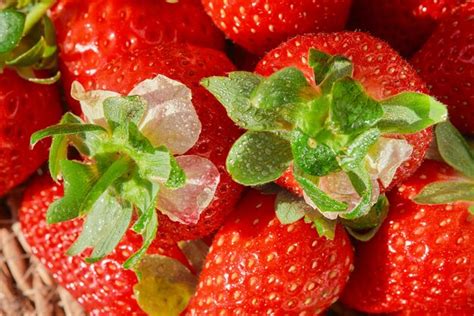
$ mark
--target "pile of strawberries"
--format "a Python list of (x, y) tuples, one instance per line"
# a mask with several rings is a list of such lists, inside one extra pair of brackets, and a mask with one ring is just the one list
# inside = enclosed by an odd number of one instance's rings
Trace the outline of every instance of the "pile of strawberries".
[(18, 219), (32, 251), (90, 315), (350, 315), (367, 314), (474, 316), (474, 151), (470, 138), (474, 133), (474, 2), (467, 0), (165, 0), (24, 0), (0, 2), (0, 145), (0, 197), (5, 197), (18, 187), (26, 187)]

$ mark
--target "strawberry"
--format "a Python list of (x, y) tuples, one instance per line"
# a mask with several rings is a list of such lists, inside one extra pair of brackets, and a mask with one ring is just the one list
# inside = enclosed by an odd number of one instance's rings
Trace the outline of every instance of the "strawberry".
[[(110, 59), (119, 54), (146, 47), (159, 45), (168, 42), (188, 42), (199, 46), (224, 49), (224, 37), (205, 13), (198, 0), (175, 1), (155, 0), (136, 1), (132, 0), (94, 0), (90, 1), (74, 0), (60, 0), (52, 11), (52, 18), (56, 27), (58, 43), (60, 51), (61, 70), (63, 74), (65, 90), (69, 91), (73, 81), (78, 80), (84, 83), (88, 80), (92, 80), (95, 73), (102, 65), (106, 65)], [(69, 104), (74, 112), (80, 113), (79, 104), (72, 99), (68, 99)]]
[[(134, 286), (137, 282), (137, 277), (133, 271), (124, 269), (122, 265), (128, 256), (139, 249), (142, 242), (140, 236), (129, 230), (115, 250), (103, 261), (88, 265), (83, 262), (84, 256), (78, 256), (70, 257), (65, 254), (65, 249), (69, 248), (81, 232), (82, 220), (78, 219), (54, 225), (46, 225), (46, 212), (50, 204), (64, 195), (62, 185), (54, 183), (47, 174), (34, 179), (25, 192), (19, 213), (21, 228), (33, 254), (41, 261), (52, 274), (55, 280), (72, 294), (87, 312), (93, 315), (146, 315), (138, 306), (134, 292)], [(188, 266), (186, 258), (176, 245), (162, 244), (155, 242), (147, 253), (163, 254), (174, 258)]]
[(228, 315), (232, 314), (273, 315), (312, 315), (319, 314), (338, 298), (345, 284), (352, 266), (353, 255), (350, 243), (347, 235), (342, 227), (338, 226), (333, 240), (320, 237), (310, 225), (301, 220), (289, 225), (282, 225), (275, 216), (275, 196), (262, 194), (256, 191), (250, 191), (240, 202), (238, 208), (227, 220), (214, 239), (201, 274), (198, 289), (188, 308), (188, 315)]
[(474, 86), (474, 64), (472, 58), (472, 30), (474, 26), (474, 1), (461, 6), (443, 20), (424, 46), (412, 59), (412, 63), (419, 72), (420, 76), (426, 81), (433, 95), (447, 104), (453, 124), (464, 133), (474, 135)]
[[(248, 131), (230, 149), (227, 161), (227, 167), (234, 180), (245, 185), (259, 185), (275, 181), (295, 193), (303, 196), (309, 204), (333, 220), (339, 217), (352, 221), (368, 214), (373, 205), (384, 206), (383, 194), (411, 175), (420, 165), (432, 138), (431, 125), (446, 119), (447, 114), (445, 106), (427, 95), (420, 93), (427, 90), (412, 68), (394, 51), (386, 44), (364, 33), (343, 32), (339, 33), (308, 35), (295, 37), (267, 54), (256, 67), (255, 73), (235, 72), (226, 77), (213, 77), (205, 79), (202, 83), (223, 105), (234, 122)], [(378, 225), (384, 216), (376, 216), (378, 224), (369, 220), (371, 229)], [(359, 229), (367, 229), (366, 224), (354, 224)]]
[(29, 145), (29, 138), (33, 132), (57, 122), (61, 114), (61, 106), (59, 100), (59, 94), (56, 87), (35, 84), (19, 77), (13, 70), (5, 69), (0, 76), (0, 197), (6, 193), (14, 187), (22, 182), (30, 175), (47, 159), (48, 143), (43, 141), (32, 151)]
[(354, 0), (354, 4), (352, 10), (349, 21), (350, 28), (369, 32), (378, 37), (386, 41), (404, 56), (410, 56), (418, 50), (428, 38), (444, 15), (449, 12), (458, 5), (470, 0), (387, 0), (383, 1), (373, 0)]
[(338, 31), (343, 30), (352, 0), (339, 0), (335, 1), (329, 0), (273, 1), (265, 1), (251, 2), (243, 0), (228, 1), (224, 0), (202, 0), (204, 7), (215, 23), (228, 37), (254, 54), (261, 55), (291, 37), (300, 34), (311, 32)]
[(357, 243), (356, 268), (345, 290), (342, 301), (346, 304), (359, 310), (372, 313), (393, 312), (404, 310), (420, 311), (419, 315), (427, 315), (429, 311), (436, 311), (444, 315), (471, 315), (474, 311), (474, 285), (472, 281), (474, 256), (474, 247), (470, 241), (474, 238), (474, 219), (472, 211), (474, 184), (474, 157), (469, 146), (449, 123), (442, 123), (436, 127), (437, 143), (442, 157), (448, 164), (430, 160), (425, 161), (416, 174), (387, 195), (392, 207), (388, 217), (374, 238), (366, 243)]
[[(85, 120), (71, 113), (66, 113), (60, 123), (32, 135), (32, 143), (49, 136), (53, 137), (49, 165), (53, 179), (63, 178), (65, 185), (64, 197), (50, 205), (47, 215), (47, 223), (54, 224), (85, 216), (84, 231), (67, 252), (72, 255), (81, 254), (87, 248), (94, 248), (85, 261), (98, 262), (113, 250), (128, 229), (143, 235), (142, 247), (124, 262), (124, 267), (136, 270), (151, 243), (156, 239), (170, 242), (194, 239), (208, 235), (219, 227), (228, 213), (232, 211), (241, 193), (241, 186), (232, 181), (224, 168), (226, 155), (231, 145), (241, 133), (226, 115), (225, 111), (199, 83), (201, 77), (233, 70), (233, 66), (224, 54), (216, 50), (184, 44), (171, 43), (118, 56), (105, 67), (98, 70), (86, 89), (78, 82), (73, 83), (72, 96), (80, 101)], [(80, 161), (67, 159), (67, 147), (74, 146), (84, 159)]]

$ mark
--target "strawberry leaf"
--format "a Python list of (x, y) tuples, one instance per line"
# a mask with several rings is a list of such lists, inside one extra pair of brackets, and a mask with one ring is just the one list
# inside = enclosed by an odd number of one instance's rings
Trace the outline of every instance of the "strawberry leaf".
[(39, 141), (45, 138), (58, 135), (65, 135), (78, 134), (88, 132), (107, 132), (104, 128), (98, 125), (93, 124), (73, 123), (60, 123), (60, 124), (52, 126), (36, 132), (32, 135), (30, 141), (31, 145), (35, 145)]
[(278, 179), (289, 166), (292, 159), (291, 147), (289, 142), (282, 135), (270, 132), (257, 132), (249, 131), (240, 137), (233, 146), (230, 151), (227, 160), (227, 169), (235, 181), (244, 185), (261, 185)]
[(357, 165), (361, 163), (367, 155), (371, 147), (379, 140), (380, 136), (380, 131), (377, 129), (369, 129), (356, 137), (350, 144), (341, 160), (341, 165), (349, 166), (352, 165)]
[(447, 110), (445, 105), (439, 102), (429, 95), (411, 92), (405, 92), (392, 97), (381, 102), (384, 113), (383, 117), (377, 125), (383, 133), (411, 134), (418, 132), (447, 119)]
[(335, 82), (332, 89), (332, 120), (336, 128), (343, 134), (350, 135), (361, 132), (372, 127), (380, 120), (383, 115), (383, 110), (380, 104), (366, 94), (361, 84), (351, 78), (346, 77)]
[(296, 105), (306, 99), (306, 94), (311, 93), (311, 89), (312, 89), (304, 75), (298, 68), (288, 67), (276, 72), (264, 80), (260, 82), (251, 96), (251, 102), (255, 107), (263, 109), (277, 109), (283, 107), (291, 107)]
[(82, 231), (79, 237), (67, 252), (70, 255), (77, 255), (89, 247), (94, 248), (90, 257), (86, 258), (86, 262), (93, 263), (100, 260), (114, 249), (120, 241), (125, 233), (130, 223), (133, 209), (130, 203), (113, 196), (107, 191), (99, 197), (93, 206), (87, 217)]
[(197, 277), (190, 272), (185, 266), (178, 261), (168, 257), (156, 255), (149, 255), (144, 257), (137, 267), (135, 271), (138, 277), (138, 282), (134, 287), (134, 293), (137, 299), (139, 306), (149, 315), (179, 315), (184, 311), (195, 291), (198, 281)]
[(10, 9), (0, 10), (0, 30), (3, 30), (0, 33), (0, 53), (7, 53), (14, 49), (18, 44), (22, 37), (25, 24), (26, 17), (23, 13)]
[(337, 220), (330, 220), (326, 218), (320, 213), (314, 210), (313, 210), (305, 215), (305, 223), (311, 223), (318, 233), (319, 237), (325, 237), (330, 240), (333, 240), (335, 236), (335, 232), (337, 224)]
[(474, 153), (467, 142), (460, 133), (449, 121), (437, 124), (435, 131), (438, 149), (441, 156), (446, 163), (469, 178), (474, 179)]
[(165, 185), (169, 188), (174, 189), (180, 188), (181, 187), (185, 185), (186, 181), (186, 175), (184, 171), (178, 164), (175, 158), (170, 154), (170, 168), (171, 166), (169, 177)]
[(298, 130), (293, 131), (293, 139), (291, 143), (292, 152), (294, 157), (294, 162), (301, 170), (310, 175), (317, 176), (324, 176), (330, 173), (335, 172), (340, 170), (339, 164), (337, 160), (337, 155), (332, 148), (324, 144), (318, 144), (317, 141)]
[(234, 72), (229, 74), (229, 77), (212, 77), (202, 80), (201, 83), (207, 90), (215, 96), (226, 109), (229, 116), (238, 126), (249, 130), (260, 131), (281, 129), (285, 127), (288, 123), (281, 119), (277, 109), (273, 108), (264, 109), (255, 107), (250, 100), (254, 91), (264, 79), (257, 75), (246, 72)]
[(184, 254), (193, 268), (194, 272), (199, 275), (203, 268), (205, 263), (205, 260), (210, 248), (204, 241), (200, 240), (194, 240), (190, 241), (182, 241), (178, 242), (178, 246)]
[(368, 172), (366, 168), (360, 164), (356, 165), (344, 165), (343, 169), (349, 177), (353, 186), (361, 198), (361, 200), (354, 209), (348, 213), (340, 215), (346, 219), (354, 219), (366, 215), (370, 210), (373, 204), (372, 202), (373, 194), (373, 186), (372, 181)]
[(418, 204), (443, 204), (452, 203), (460, 201), (474, 201), (474, 182), (463, 182), (451, 181), (444, 181), (442, 182), (435, 182), (428, 185), (423, 188), (421, 192), (412, 199)]
[(314, 49), (310, 49), (308, 63), (313, 68), (315, 77), (315, 82), (320, 86), (323, 91), (330, 91), (334, 83), (338, 80), (345, 77), (352, 77), (353, 69), (352, 62), (348, 59), (342, 56), (334, 56), (330, 55), (318, 50)]
[(381, 195), (378, 200), (376, 204), (372, 207), (369, 213), (361, 217), (351, 220), (340, 219), (343, 225), (347, 228), (351, 228), (353, 232), (366, 232), (369, 230), (379, 227), (383, 222), (388, 214), (389, 208), (389, 202), (385, 195)]
[(277, 217), (281, 224), (287, 225), (296, 222), (304, 217), (306, 213), (312, 211), (312, 208), (301, 198), (297, 197), (285, 190), (281, 190), (277, 195), (275, 202), (276, 217)]
[(112, 183), (128, 171), (130, 164), (129, 159), (122, 158), (112, 163), (110, 166), (101, 172), (97, 168), (92, 165), (88, 165), (72, 161), (66, 160), (61, 161), (61, 168), (64, 178), (64, 187), (65, 193), (63, 198), (52, 203), (48, 209), (47, 220), (50, 224), (64, 221), (72, 219), (82, 214), (88, 213), (100, 197)]

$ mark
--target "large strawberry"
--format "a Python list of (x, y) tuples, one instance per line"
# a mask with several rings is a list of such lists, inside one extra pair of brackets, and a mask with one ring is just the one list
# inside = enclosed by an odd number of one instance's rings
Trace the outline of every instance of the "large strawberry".
[(408, 177), (420, 166), (432, 136), (431, 130), (426, 128), (446, 118), (445, 106), (423, 93), (425, 88), (413, 69), (394, 51), (386, 44), (364, 33), (340, 33), (309, 35), (296, 37), (267, 54), (256, 68), (256, 74), (241, 72), (232, 73), (227, 77), (211, 77), (202, 82), (221, 102), (226, 108), (230, 117), (240, 126), (248, 130), (234, 145), (227, 160), (227, 168), (237, 182), (247, 185), (261, 185), (275, 180), (292, 191), (304, 195), (309, 204), (318, 209), (329, 218), (334, 219), (339, 215), (350, 220), (366, 215), (382, 194)]
[(459, 133), (448, 123), (442, 123), (436, 128), (437, 140), (441, 155), (452, 167), (440, 162), (427, 160), (413, 177), (388, 194), (391, 210), (385, 222), (373, 239), (366, 243), (357, 243), (356, 268), (345, 291), (343, 302), (361, 311), (377, 313), (405, 310), (419, 311), (420, 315), (434, 315), (436, 311), (443, 315), (472, 315), (474, 311), (474, 247), (471, 241), (474, 239), (474, 220), (472, 212), (472, 202), (474, 202), (474, 155)]
[[(205, 47), (224, 49), (224, 37), (204, 11), (199, 0), (172, 1), (160, 0), (91, 0), (87, 1), (79, 0), (60, 0), (52, 11), (52, 18), (56, 27), (61, 66), (66, 91), (70, 91), (71, 83), (75, 80), (79, 80), (84, 83), (92, 79), (98, 69), (116, 55), (149, 46), (154, 46), (169, 42), (186, 42)], [(79, 104), (70, 98), (69, 104), (76, 113), (80, 112)]]
[[(209, 93), (199, 85), (199, 80), (205, 76), (233, 70), (233, 66), (223, 53), (211, 49), (195, 47), (187, 44), (168, 44), (117, 56), (104, 68), (97, 71), (93, 81), (85, 88), (78, 82), (73, 83), (72, 96), (81, 102), (85, 121), (69, 112), (64, 116), (61, 123), (34, 134), (31, 141), (54, 135), (49, 164), (52, 176), (56, 179), (61, 175), (65, 182), (65, 197), (50, 206), (47, 218), (50, 224), (86, 216), (85, 226), (95, 233), (82, 234), (70, 252), (76, 255), (88, 247), (95, 248), (89, 261), (97, 261), (113, 249), (133, 220), (133, 230), (144, 236), (143, 247), (128, 260), (125, 266), (131, 268), (137, 264), (158, 232), (158, 238), (175, 241), (193, 239), (209, 234), (218, 228), (237, 202), (242, 187), (231, 180), (225, 169), (225, 159), (231, 145), (241, 133), (226, 115), (225, 111)], [(67, 159), (67, 144), (74, 146), (85, 159), (81, 162)], [(109, 216), (110, 220), (104, 221), (103, 216)], [(114, 234), (107, 233), (113, 226)]]
[[(262, 194), (256, 191), (250, 191), (241, 201), (236, 211), (231, 215), (215, 237), (201, 274), (198, 289), (188, 308), (188, 315), (312, 315), (319, 314), (338, 298), (345, 284), (352, 266), (353, 254), (349, 239), (343, 228), (338, 225), (333, 241), (318, 235), (311, 225), (299, 220), (289, 225), (282, 225), (275, 215), (275, 196)], [(305, 208), (304, 201), (302, 206), (297, 204), (293, 205), (296, 210)]]
[(57, 87), (37, 84), (33, 83), (51, 83), (55, 80), (38, 79), (34, 70), (54, 68), (54, 39), (48, 28), (50, 22), (42, 13), (41, 9), (46, 10), (49, 5), (33, 3), (29, 1), (9, 1), (0, 6), (0, 196), (4, 195), (11, 189), (22, 182), (40, 166), (47, 159), (47, 143), (43, 142), (32, 151), (29, 145), (29, 139), (32, 133), (39, 129), (55, 123), (60, 119), (61, 109)]
[(409, 56), (417, 51), (428, 38), (444, 15), (460, 4), (470, 0), (387, 0), (382, 1), (376, 0), (354, 0), (351, 15), (349, 21), (349, 26), (354, 29), (359, 29), (363, 31), (367, 31), (385, 40), (391, 45), (405, 56)]
[(424, 46), (412, 59), (412, 63), (419, 72), (420, 76), (426, 81), (433, 95), (448, 105), (450, 117), (454, 125), (464, 133), (474, 134), (474, 69), (473, 50), (474, 8), (474, 1), (461, 6), (443, 20)]
[[(141, 237), (129, 230), (115, 250), (105, 259), (100, 262), (90, 264), (84, 263), (84, 256), (67, 256), (64, 251), (69, 248), (81, 232), (82, 220), (78, 219), (54, 225), (47, 225), (46, 218), (47, 209), (53, 202), (62, 197), (63, 191), (62, 185), (54, 183), (48, 174), (35, 179), (25, 191), (19, 214), (22, 230), (32, 251), (52, 274), (55, 280), (69, 291), (90, 315), (145, 315), (137, 303), (137, 296), (141, 306), (151, 313), (154, 309), (147, 309), (151, 300), (145, 295), (154, 294), (153, 303), (162, 309), (154, 312), (169, 313), (176, 313), (175, 307), (171, 304), (177, 296), (166, 286), (161, 287), (161, 294), (143, 291), (145, 285), (153, 287), (154, 283), (142, 275), (142, 281), (137, 285), (137, 276), (130, 270), (125, 270), (122, 265), (129, 255), (139, 249), (142, 241)], [(148, 251), (149, 259), (160, 260), (161, 265), (155, 265), (157, 269), (166, 264), (175, 267), (175, 271), (182, 270), (181, 265), (176, 262), (160, 257), (156, 257), (156, 254), (166, 255), (181, 261), (184, 265), (189, 266), (181, 251), (174, 245), (162, 244), (155, 242)], [(162, 281), (176, 276), (170, 270), (161, 276), (162, 285), (167, 285)], [(188, 287), (181, 287), (181, 297), (185, 297)]]
[(280, 1), (256, 1), (236, 0), (232, 1), (222, 0), (202, 0), (203, 5), (216, 24), (230, 39), (252, 52), (261, 55), (291, 37), (300, 34), (311, 32), (339, 31), (344, 28), (352, 0), (310, 0), (290, 1), (286, 0)]

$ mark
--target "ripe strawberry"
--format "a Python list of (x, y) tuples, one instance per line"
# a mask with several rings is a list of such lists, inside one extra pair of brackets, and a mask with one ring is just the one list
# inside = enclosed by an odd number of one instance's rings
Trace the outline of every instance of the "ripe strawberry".
[[(436, 205), (426, 205), (416, 204), (413, 200), (414, 196), (431, 184), (441, 181), (460, 181), (460, 175), (443, 163), (427, 160), (413, 177), (404, 182), (399, 188), (388, 193), (391, 209), (386, 220), (373, 239), (365, 243), (357, 243), (356, 268), (343, 295), (342, 301), (351, 307), (370, 313), (380, 313), (400, 311), (404, 309), (425, 311), (422, 315), (427, 315), (429, 310), (437, 311), (445, 315), (461, 315), (454, 310), (469, 311), (471, 316), (474, 311), (474, 285), (472, 281), (474, 262), (474, 250), (472, 242), (474, 235), (473, 215), (468, 212), (469, 203), (459, 202)], [(459, 197), (460, 189), (456, 182), (448, 182), (449, 186), (448, 191), (453, 192)], [(459, 183), (466, 189), (473, 184)], [(444, 194), (432, 194), (436, 198), (440, 198)], [(463, 165), (472, 165), (472, 161)]]
[(262, 194), (256, 191), (250, 191), (241, 201), (237, 210), (229, 218), (217, 234), (206, 260), (205, 266), (201, 274), (197, 292), (188, 308), (188, 314), (193, 315), (267, 314), (284, 315), (282, 314), (309, 315), (319, 314), (337, 299), (345, 284), (352, 266), (353, 255), (350, 243), (347, 235), (342, 227), (338, 226), (335, 237), (332, 241), (318, 235), (310, 225), (301, 220), (289, 225), (281, 225), (275, 215), (274, 205), (275, 196)]
[(325, 0), (279, 1), (267, 1), (251, 2), (243, 0), (230, 1), (222, 0), (215, 1), (207, 0), (202, 0), (203, 5), (218, 27), (231, 39), (251, 52), (261, 55), (294, 35), (311, 32), (338, 31), (343, 29), (347, 18), (351, 0)]
[(29, 138), (33, 132), (55, 123), (59, 120), (61, 113), (61, 106), (59, 100), (59, 96), (56, 86), (48, 86), (35, 84), (19, 77), (13, 70), (5, 69), (0, 76), (0, 197), (22, 182), (30, 175), (47, 159), (48, 143), (43, 141), (34, 150), (30, 150)]
[(205, 157), (211, 160), (220, 171), (220, 182), (217, 188), (213, 202), (209, 206), (202, 214), (197, 225), (183, 225), (171, 220), (165, 215), (158, 212), (159, 235), (165, 239), (180, 240), (190, 240), (205, 236), (217, 229), (222, 223), (225, 217), (233, 208), (241, 194), (241, 186), (233, 181), (225, 169), (225, 162), (228, 151), (241, 132), (226, 115), (225, 111), (211, 95), (198, 84), (201, 78), (211, 75), (222, 74), (234, 70), (234, 67), (224, 54), (214, 50), (179, 44), (169, 44), (118, 56), (109, 62), (107, 67), (98, 70), (92, 79), (83, 83), (87, 90), (99, 89), (112, 90), (126, 95), (137, 83), (160, 74), (183, 83), (192, 90), (193, 103), (202, 125), (202, 130), (198, 141), (190, 151), (185, 153)]
[[(134, 296), (133, 287), (137, 282), (137, 277), (133, 271), (124, 269), (122, 265), (129, 255), (140, 248), (142, 241), (140, 236), (129, 230), (117, 248), (102, 261), (92, 264), (84, 264), (84, 255), (71, 257), (66, 255), (65, 252), (79, 235), (82, 229), (82, 220), (78, 219), (54, 225), (47, 225), (45, 216), (49, 205), (63, 195), (63, 185), (55, 184), (48, 175), (35, 178), (24, 194), (19, 214), (22, 231), (33, 253), (46, 267), (52, 274), (55, 280), (72, 294), (87, 312), (93, 315), (145, 315), (145, 313), (140, 309)], [(153, 253), (166, 255), (175, 258), (184, 264), (188, 265), (185, 257), (175, 245), (163, 244), (156, 241), (148, 251), (149, 255)]]
[(424, 46), (412, 59), (412, 63), (419, 72), (420, 76), (426, 81), (433, 95), (437, 97), (448, 105), (451, 120), (456, 127), (466, 134), (474, 134), (474, 84), (474, 63), (472, 57), (472, 46), (473, 38), (472, 31), (474, 27), (474, 1), (461, 6), (443, 20)]
[[(84, 82), (92, 79), (97, 69), (104, 65), (117, 54), (124, 53), (133, 50), (168, 42), (188, 42), (199, 46), (224, 49), (224, 37), (205, 13), (198, 0), (177, 1), (173, 3), (163, 0), (147, 0), (143, 1), (125, 0), (94, 0), (90, 1), (74, 0), (60, 0), (52, 11), (52, 18), (56, 27), (58, 44), (60, 51), (60, 64), (68, 97), (72, 81), (77, 80)], [(79, 104), (72, 99), (68, 99), (73, 112), (80, 113)]]
[[(409, 64), (402, 59), (396, 52), (383, 42), (364, 33), (342, 32), (343, 33), (322, 34), (299, 36), (281, 45), (267, 54), (257, 66), (255, 71), (264, 76), (269, 76), (276, 71), (288, 67), (298, 67), (313, 84), (315, 79), (313, 70), (308, 64), (307, 53), (310, 48), (319, 49), (326, 53), (346, 56), (352, 61), (354, 68), (353, 78), (360, 82), (370, 96), (379, 101), (406, 91), (414, 91), (426, 93), (426, 87)], [(432, 129), (427, 129), (415, 134), (409, 134), (401, 136), (413, 147), (413, 151), (409, 159), (404, 162), (398, 169), (390, 185), (381, 188), (382, 192), (387, 191), (394, 187), (413, 174), (420, 165), (431, 141), (432, 137)], [(277, 182), (297, 194), (302, 194), (291, 172), (286, 172)]]
[(404, 56), (410, 56), (418, 50), (428, 38), (435, 28), (444, 14), (450, 11), (458, 5), (468, 1), (469, 0), (387, 0), (383, 1), (373, 0), (354, 0), (354, 3), (349, 21), (350, 28), (369, 32), (374, 35), (386, 41)]

